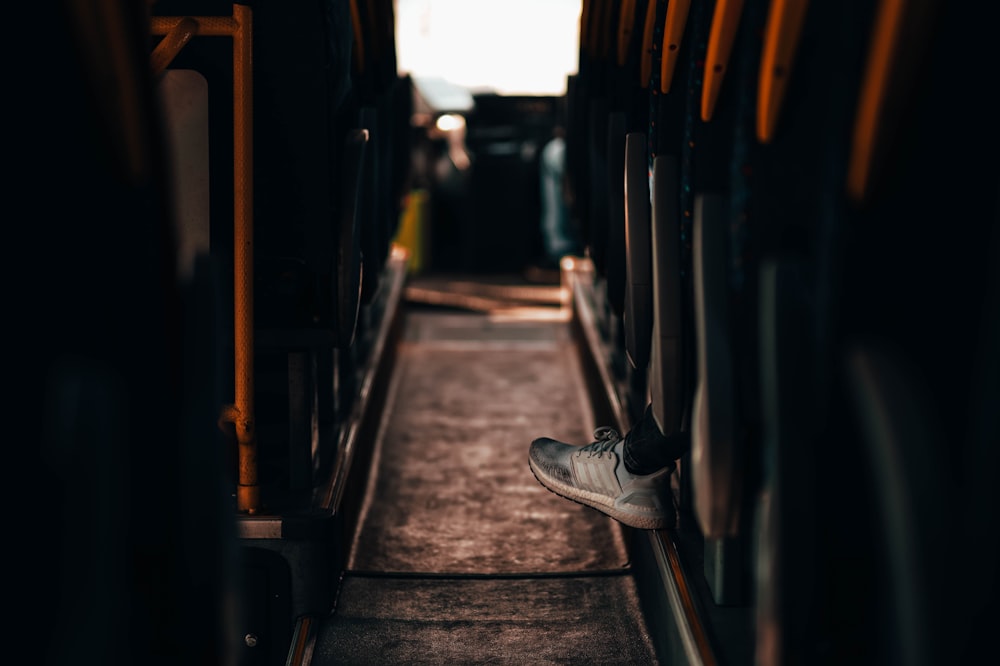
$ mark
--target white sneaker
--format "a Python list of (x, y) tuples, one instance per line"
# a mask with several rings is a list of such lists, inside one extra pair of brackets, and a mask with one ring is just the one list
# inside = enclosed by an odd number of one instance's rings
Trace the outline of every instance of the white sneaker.
[(559, 495), (596, 509), (629, 526), (640, 529), (662, 529), (676, 525), (676, 515), (671, 496), (669, 481), (674, 465), (667, 466), (647, 475), (633, 475), (626, 468), (621, 454), (625, 441), (614, 428), (602, 427), (594, 431), (596, 442), (583, 446), (572, 445), (545, 437), (535, 439), (529, 447), (529, 465), (537, 480), (548, 489)]

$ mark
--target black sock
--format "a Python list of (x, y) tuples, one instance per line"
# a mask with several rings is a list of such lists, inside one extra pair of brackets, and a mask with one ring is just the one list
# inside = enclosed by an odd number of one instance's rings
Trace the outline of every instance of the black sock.
[(623, 447), (623, 456), (626, 469), (632, 474), (639, 475), (650, 474), (664, 467), (670, 466), (690, 448), (690, 432), (682, 431), (666, 436), (660, 431), (652, 412), (652, 405), (648, 405), (642, 417), (626, 435)]

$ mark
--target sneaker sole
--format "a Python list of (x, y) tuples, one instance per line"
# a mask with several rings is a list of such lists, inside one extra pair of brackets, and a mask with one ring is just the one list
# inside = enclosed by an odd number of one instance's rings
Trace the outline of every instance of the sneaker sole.
[(534, 461), (529, 457), (529, 466), (537, 481), (547, 489), (562, 497), (597, 510), (630, 527), (647, 530), (667, 529), (675, 525), (675, 516), (659, 517), (632, 513), (615, 506), (613, 500), (604, 495), (571, 486), (546, 476), (543, 472), (536, 468)]

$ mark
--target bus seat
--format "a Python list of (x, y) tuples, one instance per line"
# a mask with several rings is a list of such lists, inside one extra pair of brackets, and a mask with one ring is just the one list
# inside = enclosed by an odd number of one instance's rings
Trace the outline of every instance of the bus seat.
[(653, 189), (651, 207), (651, 244), (653, 324), (649, 378), (650, 399), (655, 419), (668, 436), (679, 432), (682, 424), (685, 401), (683, 385), (683, 303), (680, 262), (681, 256), (677, 198), (679, 182), (677, 158), (671, 154), (655, 157), (653, 164)]
[[(737, 407), (735, 350), (746, 351), (736, 340), (745, 336), (745, 322), (735, 323), (730, 314), (731, 303), (742, 295), (732, 288), (735, 268), (732, 260), (733, 228), (739, 228), (731, 201), (731, 170), (737, 114), (737, 91), (733, 82), (723, 88), (729, 66), (748, 69), (742, 61), (729, 56), (739, 30), (743, 2), (715, 2), (714, 6), (700, 5), (693, 12), (692, 33), (700, 36), (706, 68), (701, 85), (692, 90), (691, 145), (689, 156), (692, 173), (689, 179), (694, 196), (692, 257), (695, 352), (697, 360), (695, 396), (693, 401), (691, 475), (695, 514), (707, 542), (740, 536), (743, 499), (745, 438), (737, 434), (749, 432)], [(716, 568), (708, 578), (718, 601), (722, 600), (724, 586), (728, 603), (740, 599), (740, 583), (734, 573), (724, 573)], [(730, 568), (737, 572), (743, 567), (738, 563)]]
[(651, 234), (649, 185), (645, 133), (631, 132), (626, 136), (624, 182), (625, 197), (626, 257), (626, 273), (624, 318), (626, 355), (633, 368), (645, 371), (649, 362), (652, 331), (653, 305)]
[(340, 210), (336, 289), (337, 299), (337, 331), (339, 348), (348, 348), (353, 344), (358, 321), (363, 275), (363, 259), (361, 247), (362, 232), (360, 215), (362, 190), (365, 173), (364, 167), (369, 137), (367, 129), (357, 129), (347, 134), (342, 160), (342, 176), (344, 200)]
[(731, 355), (728, 280), (728, 198), (723, 194), (711, 193), (696, 196), (693, 251), (695, 320), (697, 359), (697, 385), (693, 403), (691, 468), (695, 510), (703, 535), (707, 538), (733, 536), (738, 532), (741, 504), (742, 460), (736, 434), (738, 427), (734, 402), (733, 365)]
[(607, 296), (615, 315), (622, 318), (625, 308), (626, 276), (626, 202), (625, 198), (627, 118), (624, 111), (614, 111), (608, 117), (607, 152), (607, 165), (608, 217), (605, 250)]
[(588, 181), (590, 208), (588, 217), (590, 229), (590, 237), (587, 242), (594, 265), (599, 275), (607, 277), (607, 245), (610, 203), (608, 199), (608, 150), (609, 102), (606, 96), (591, 97), (589, 104), (588, 125), (588, 151), (589, 177)]

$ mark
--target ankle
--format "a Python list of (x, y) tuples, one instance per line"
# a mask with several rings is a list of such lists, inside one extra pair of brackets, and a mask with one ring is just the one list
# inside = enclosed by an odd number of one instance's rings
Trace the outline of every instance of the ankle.
[(653, 425), (652, 432), (638, 427), (626, 434), (622, 448), (623, 460), (626, 470), (631, 474), (639, 476), (648, 475), (668, 467), (672, 469), (676, 466), (676, 462), (690, 447), (690, 434), (686, 431), (677, 432), (668, 437), (664, 435)]

